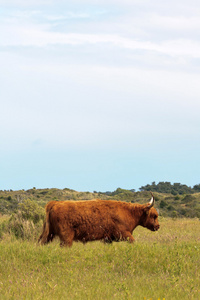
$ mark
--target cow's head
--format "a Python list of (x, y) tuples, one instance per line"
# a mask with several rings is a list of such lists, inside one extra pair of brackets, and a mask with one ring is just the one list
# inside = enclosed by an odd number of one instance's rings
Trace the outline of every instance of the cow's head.
[(158, 230), (160, 226), (158, 222), (158, 214), (157, 210), (153, 207), (155, 202), (155, 199), (152, 193), (152, 197), (148, 204), (145, 204), (143, 207), (143, 211), (141, 219), (141, 221), (140, 225), (149, 229), (152, 231), (156, 231)]

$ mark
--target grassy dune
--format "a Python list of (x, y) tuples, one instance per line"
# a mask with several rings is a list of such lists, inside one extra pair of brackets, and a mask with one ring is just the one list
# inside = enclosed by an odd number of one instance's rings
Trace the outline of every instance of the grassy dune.
[(71, 248), (60, 248), (58, 240), (47, 246), (39, 246), (34, 242), (17, 240), (8, 234), (0, 243), (0, 299), (131, 299), (152, 300), (163, 299), (167, 300), (180, 299), (199, 299), (200, 291), (200, 219), (160, 219), (161, 229), (155, 233), (143, 228), (139, 227), (134, 231), (135, 244), (131, 245), (127, 242), (114, 243), (110, 245), (106, 245), (100, 242), (93, 242), (85, 245), (75, 242)]

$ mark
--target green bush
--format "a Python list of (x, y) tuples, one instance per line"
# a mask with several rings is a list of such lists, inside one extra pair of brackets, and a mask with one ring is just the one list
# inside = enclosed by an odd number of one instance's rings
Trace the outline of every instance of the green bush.
[(171, 211), (176, 209), (171, 205), (170, 205), (166, 208), (170, 211)]
[(167, 206), (168, 205), (165, 201), (161, 200), (160, 204), (160, 208), (163, 208)]
[(34, 224), (38, 222), (40, 220), (44, 218), (44, 209), (36, 203), (36, 202), (29, 199), (28, 199), (23, 202), (18, 204), (20, 212), (21, 210), (22, 218), (26, 220), (30, 220), (33, 221)]
[(12, 215), (8, 223), (7, 229), (9, 233), (13, 233), (16, 238), (29, 239), (32, 237), (34, 230), (34, 225), (33, 221), (31, 221), (23, 219), (22, 213), (20, 211), (17, 213)]
[(13, 234), (17, 239), (28, 240), (35, 240), (38, 238), (42, 225), (42, 220), (38, 221), (36, 225), (32, 220), (28, 220), (24, 219), (21, 212), (20, 211), (17, 213), (12, 215), (7, 224), (8, 225), (4, 227), (4, 231), (10, 234)]
[(172, 214), (172, 218), (177, 218), (178, 216), (178, 215), (177, 211), (173, 211)]
[(0, 238), (2, 238), (4, 233), (13, 234), (17, 239), (19, 238), (25, 240), (36, 240), (38, 237), (43, 223), (44, 215), (44, 209), (35, 202), (29, 199), (28, 199), (23, 202), (24, 203), (19, 203), (18, 206), (18, 211), (12, 215), (9, 219), (4, 222), (3, 221), (0, 225)]
[(7, 228), (7, 224), (6, 220), (5, 220), (1, 222), (0, 225), (0, 239), (2, 239), (3, 235)]
[(191, 195), (186, 195), (182, 200), (183, 203), (188, 203), (194, 200), (195, 198)]

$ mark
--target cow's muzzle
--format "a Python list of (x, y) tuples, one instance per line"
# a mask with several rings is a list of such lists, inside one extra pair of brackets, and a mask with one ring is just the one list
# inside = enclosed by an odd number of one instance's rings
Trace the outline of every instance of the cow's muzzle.
[(160, 227), (160, 225), (158, 225), (154, 227), (153, 231), (157, 231)]

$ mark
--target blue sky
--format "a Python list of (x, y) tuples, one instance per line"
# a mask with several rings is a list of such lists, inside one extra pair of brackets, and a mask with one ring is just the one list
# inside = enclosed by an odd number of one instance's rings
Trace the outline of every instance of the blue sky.
[(191, 186), (200, 183), (200, 120), (199, 116), (200, 106), (200, 21), (199, 17), (200, 5), (199, 1), (154, 1), (144, 0), (70, 1), (49, 1), (0, 0), (0, 80), (1, 84), (0, 95), (1, 107), (0, 130), (0, 189), (27, 189), (32, 187), (41, 188), (70, 188), (80, 191), (112, 191), (119, 187), (130, 189), (136, 189), (153, 181), (167, 181), (184, 183)]

